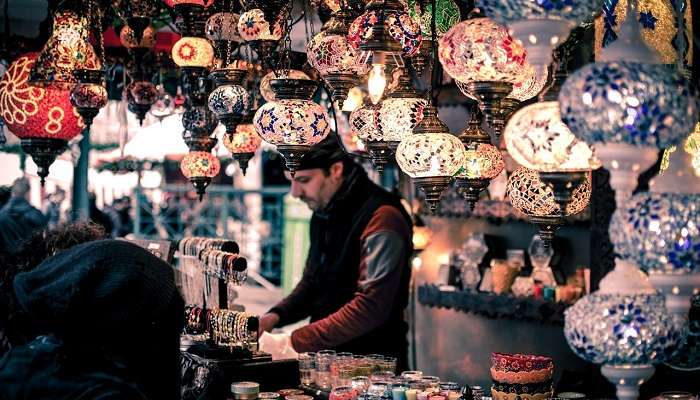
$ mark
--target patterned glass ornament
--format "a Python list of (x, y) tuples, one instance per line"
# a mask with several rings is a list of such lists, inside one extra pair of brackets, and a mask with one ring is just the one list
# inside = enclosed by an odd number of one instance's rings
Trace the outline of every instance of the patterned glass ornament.
[(522, 166), (542, 172), (581, 171), (595, 169), (601, 165), (587, 144), (577, 139), (561, 120), (557, 101), (548, 101), (529, 105), (516, 112), (510, 119), (504, 131), (504, 137), (508, 153)]
[(52, 33), (32, 68), (30, 79), (32, 84), (60, 86), (61, 89), (70, 89), (77, 81), (73, 75), (73, 71), (77, 69), (91, 69), (96, 70), (102, 67), (89, 40), (90, 32), (90, 21), (87, 14), (80, 16), (76, 12), (68, 10), (57, 11), (54, 16)]
[(183, 175), (188, 179), (197, 178), (212, 178), (218, 175), (220, 171), (220, 161), (213, 155), (209, 152), (201, 151), (192, 151), (184, 156), (180, 163), (180, 168)]
[(229, 114), (237, 114), (241, 115), (248, 109), (249, 103), (249, 96), (246, 89), (239, 85), (223, 85), (218, 87), (209, 95), (208, 102), (209, 109), (218, 116)]
[(172, 52), (173, 61), (180, 67), (209, 67), (214, 60), (214, 50), (209, 41), (203, 38), (195, 37), (182, 37), (173, 45)]
[(365, 63), (359, 63), (359, 54), (350, 44), (345, 36), (321, 32), (316, 35), (308, 42), (306, 47), (309, 64), (318, 71), (323, 76), (333, 73), (352, 73), (360, 75), (364, 75), (368, 72), (369, 66)]
[(417, 124), (421, 122), (423, 118), (423, 109), (427, 104), (427, 100), (420, 98), (387, 98), (380, 103), (379, 114), (378, 112), (380, 130), (384, 141), (393, 142), (399, 142), (413, 134), (413, 130)]
[(254, 117), (254, 125), (257, 133), (267, 142), (274, 145), (302, 145), (311, 146), (323, 140), (328, 134), (330, 130), (329, 117), (324, 107), (310, 100), (290, 99), (285, 99), (267, 103), (260, 107)]
[(379, 114), (376, 106), (368, 105), (364, 105), (352, 112), (349, 118), (350, 127), (352, 131), (356, 132), (357, 136), (364, 142), (380, 141), (383, 140), (383, 135), (379, 123)]
[(261, 79), (260, 84), (260, 93), (266, 102), (271, 102), (276, 100), (276, 96), (272, 89), (269, 82), (273, 79), (287, 78), (296, 79), (310, 79), (308, 75), (301, 71), (297, 70), (282, 70), (277, 73), (273, 71), (268, 73)]
[(407, 137), (400, 143), (396, 151), (396, 161), (401, 169), (412, 178), (443, 176), (453, 177), (463, 164), (465, 159), (465, 148), (456, 136), (445, 133), (426, 133), (424, 134), (415, 134)]
[(153, 83), (146, 81), (133, 81), (126, 87), (127, 98), (129, 102), (141, 105), (151, 105), (155, 103), (159, 95), (158, 90)]
[(21, 56), (11, 63), (7, 71), (0, 80), (0, 114), (10, 132), (20, 138), (49, 138), (69, 140), (79, 134), (83, 127), (82, 120), (70, 102), (70, 91), (57, 88), (52, 85), (45, 87), (39, 87), (28, 84), (29, 74), (37, 57), (36, 52)]
[(262, 141), (260, 137), (256, 132), (253, 124), (241, 124), (236, 127), (236, 131), (232, 139), (227, 134), (223, 135), (223, 144), (232, 154), (249, 153), (254, 153), (260, 146)]
[(632, 364), (636, 365), (654, 363), (663, 361), (673, 353), (680, 340), (679, 332), (674, 326), (671, 315), (666, 310), (664, 296), (657, 294), (632, 294), (594, 293), (581, 299), (565, 311), (565, 321), (564, 332), (568, 344), (578, 356), (590, 362), (598, 364), (627, 365)]
[[(551, 187), (540, 180), (538, 172), (524, 167), (518, 167), (511, 175), (508, 180), (506, 195), (509, 199), (513, 207), (525, 214), (535, 216), (552, 216), (560, 214), (560, 208), (555, 200)], [(577, 214), (584, 210), (590, 201), (591, 193), (591, 177), (589, 173), (587, 178), (574, 190), (572, 202), (568, 204), (565, 215), (572, 215)]]
[(208, 136), (212, 134), (216, 128), (219, 122), (215, 115), (211, 112), (207, 106), (194, 106), (186, 109), (182, 116), (182, 122), (184, 130), (190, 132), (195, 136)]
[(142, 38), (140, 42), (136, 39), (135, 33), (132, 28), (126, 25), (120, 30), (120, 41), (123, 46), (129, 49), (138, 48), (153, 48), (156, 44), (157, 39), (156, 36), (156, 31), (154, 27), (150, 25), (144, 29)]
[[(641, 33), (645, 42), (659, 53), (663, 64), (676, 64), (678, 57), (676, 38), (678, 29), (675, 8), (675, 1), (661, 0), (637, 0), (638, 14), (635, 19), (641, 23)], [(602, 49), (615, 42), (620, 32), (620, 28), (627, 15), (627, 0), (603, 0), (600, 14), (595, 18), (595, 50), (596, 60), (601, 55)], [(681, 52), (685, 66), (692, 66), (693, 52), (692, 40), (693, 36), (693, 28), (691, 1), (686, 0), (681, 2), (684, 3), (685, 33)]]
[[(401, 55), (405, 57), (410, 57), (414, 55), (418, 52), (422, 40), (422, 36), (419, 24), (412, 20), (408, 13), (395, 11), (387, 11), (383, 18), (385, 31), (401, 46)], [(348, 31), (348, 39), (351, 46), (355, 49), (360, 49), (361, 44), (372, 38), (372, 26), (379, 21), (382, 16), (381, 12), (377, 11), (368, 11), (355, 19), (351, 24)]]
[[(535, 97), (542, 91), (548, 80), (548, 76), (547, 71), (539, 72), (538, 69), (528, 63), (527, 62), (524, 68), (525, 73), (520, 76), (520, 80), (514, 83), (512, 91), (507, 97), (522, 102), (526, 101)], [(463, 82), (456, 80), (455, 83), (462, 93), (467, 97), (476, 101), (477, 99), (474, 95), (469, 92), (468, 86), (468, 82)]]
[[(461, 21), (461, 16), (458, 5), (452, 0), (436, 0), (436, 30), (437, 37), (441, 37), (451, 28)], [(425, 6), (425, 10), (421, 11), (419, 5), (416, 0), (408, 0), (408, 10), (412, 19), (420, 24), (422, 35), (425, 37), (432, 37), (432, 31), (431, 27), (432, 21), (432, 5), (429, 1)]]
[(241, 38), (238, 33), (238, 28), (237, 26), (240, 19), (240, 15), (230, 12), (221, 12), (213, 14), (209, 17), (206, 23), (205, 28), (206, 37), (211, 41), (241, 41)]
[(559, 103), (562, 120), (578, 138), (591, 145), (596, 142), (609, 143), (624, 143), (637, 146), (648, 146), (662, 149), (678, 143), (690, 133), (697, 121), (698, 105), (687, 82), (677, 72), (659, 64), (646, 64), (623, 62), (590, 63), (575, 72), (566, 80), (559, 94)]
[(627, 203), (625, 208), (616, 210), (610, 223), (610, 237), (619, 256), (632, 261), (645, 271), (680, 273), (700, 272), (700, 194), (656, 193), (643, 192), (632, 196)]
[(284, 15), (281, 13), (272, 25), (265, 19), (265, 15), (263, 11), (259, 9), (252, 9), (241, 14), (241, 15), (237, 25), (239, 34), (244, 41), (265, 40), (273, 40), (277, 41), (281, 39), (283, 34), (283, 27), (282, 23), (284, 19)]
[(70, 97), (73, 105), (78, 108), (86, 108), (99, 109), (107, 105), (108, 99), (108, 94), (106, 89), (102, 84), (88, 83), (78, 83), (71, 92)]
[(446, 73), (454, 79), (463, 82), (500, 81), (514, 84), (525, 80), (524, 76), (528, 73), (526, 66), (526, 53), (522, 45), (513, 40), (504, 26), (497, 24), (489, 18), (475, 18), (463, 21), (451, 28), (439, 41), (438, 55)]
[(491, 144), (479, 143), (471, 143), (465, 146), (466, 149), (463, 167), (457, 172), (456, 176), (460, 178), (475, 179), (492, 179), (499, 175), (503, 170), (505, 166), (505, 161), (499, 149)]

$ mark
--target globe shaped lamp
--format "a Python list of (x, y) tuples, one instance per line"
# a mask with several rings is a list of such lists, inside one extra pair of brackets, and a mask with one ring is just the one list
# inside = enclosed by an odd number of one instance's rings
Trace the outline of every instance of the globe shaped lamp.
[(72, 90), (70, 96), (71, 103), (82, 118), (88, 130), (92, 124), (94, 117), (98, 114), (100, 109), (106, 105), (108, 101), (108, 94), (104, 83), (105, 73), (101, 70), (76, 70), (74, 74), (78, 82)]
[(218, 176), (220, 169), (220, 161), (209, 151), (191, 151), (180, 161), (180, 168), (182, 173), (194, 186), (201, 201), (205, 192), (206, 188), (211, 182), (213, 177)]
[(439, 41), (438, 55), (445, 72), (456, 81), (463, 82), (465, 90), (476, 98), (483, 113), (486, 123), (491, 126), (498, 137), (504, 124), (500, 107), (501, 101), (512, 92), (514, 84), (525, 81), (526, 74), (530, 72), (526, 66), (526, 54), (524, 48), (510, 37), (505, 27), (488, 18), (473, 18), (461, 22), (450, 29)]
[(223, 138), (223, 144), (231, 153), (233, 158), (237, 161), (244, 175), (246, 174), (249, 162), (255, 154), (256, 150), (260, 147), (262, 141), (259, 135), (256, 133), (255, 128), (252, 123), (242, 123), (237, 126), (234, 134), (232, 135), (225, 134)]
[(331, 96), (336, 103), (341, 105), (346, 98), (350, 89), (360, 84), (360, 77), (368, 72), (367, 64), (360, 62), (360, 53), (351, 46), (345, 34), (322, 31), (312, 38), (307, 44), (307, 53), (309, 64), (318, 71), (331, 92)]
[(481, 128), (482, 120), (479, 112), (476, 110), (471, 113), (468, 126), (458, 137), (466, 149), (464, 164), (455, 177), (455, 185), (458, 191), (465, 199), (472, 211), (482, 192), (486, 189), (491, 181), (502, 172), (505, 166), (504, 158), (498, 148), (490, 144), (490, 136)]
[(192, 151), (203, 151), (201, 150), (211, 151), (216, 143), (217, 140), (214, 134), (219, 122), (214, 113), (205, 105), (193, 105), (186, 109), (182, 116), (182, 123), (184, 130), (183, 137), (188, 148)]
[(215, 63), (218, 68), (224, 68), (231, 52), (235, 49), (237, 42), (241, 42), (242, 38), (238, 34), (238, 30), (237, 25), (240, 19), (240, 15), (232, 12), (218, 12), (211, 15), (207, 20), (204, 28), (205, 36), (213, 45), (215, 56)]
[(80, 16), (77, 12), (65, 9), (55, 13), (53, 20), (53, 29), (50, 37), (32, 67), (29, 80), (31, 84), (44, 86), (50, 85), (69, 91), (77, 81), (73, 74), (74, 69), (90, 69), (95, 70), (100, 69), (101, 65), (89, 40), (90, 32), (90, 22), (87, 15)]
[[(418, 52), (411, 57), (411, 64), (416, 74), (420, 77), (432, 56), (432, 50), (434, 43), (432, 40), (432, 4), (428, 1), (423, 9), (415, 0), (410, 0), (408, 3), (408, 11), (412, 19), (420, 24), (423, 39), (419, 47)], [(452, 0), (436, 0), (436, 38), (442, 37), (451, 28), (461, 20), (461, 16), (459, 6)]]
[(242, 119), (244, 114), (248, 109), (250, 101), (247, 90), (241, 85), (246, 75), (246, 71), (238, 69), (220, 69), (214, 71), (210, 74), (210, 78), (214, 80), (216, 87), (211, 93), (208, 98), (208, 105), (210, 110), (216, 115), (218, 119), (226, 128), (227, 134), (232, 135), (236, 133), (236, 126)]
[(398, 145), (396, 152), (396, 160), (402, 171), (412, 178), (413, 182), (424, 192), (426, 201), (431, 212), (436, 212), (441, 194), (451, 182), (453, 177), (464, 163), (465, 151), (464, 146), (456, 136), (450, 134), (448, 129), (437, 116), (437, 109), (433, 106), (426, 106), (424, 110), (424, 120), (416, 127), (415, 134), (407, 137)]
[(517, 210), (528, 216), (531, 222), (538, 226), (540, 236), (548, 246), (553, 239), (557, 228), (564, 223), (564, 217), (580, 213), (584, 210), (590, 201), (591, 193), (591, 179), (589, 173), (583, 182), (574, 189), (573, 195), (564, 212), (560, 211), (560, 207), (556, 201), (551, 187), (540, 180), (539, 172), (523, 167), (518, 167), (511, 175), (508, 180), (506, 193), (513, 207)]
[(636, 187), (638, 174), (654, 165), (659, 150), (677, 144), (689, 134), (697, 121), (697, 103), (686, 80), (677, 72), (657, 63), (660, 57), (642, 41), (639, 31), (639, 25), (632, 15), (636, 15), (636, 11), (629, 13), (622, 27), (618, 40), (603, 50), (600, 62), (589, 64), (573, 73), (565, 82), (559, 94), (559, 101), (562, 120), (579, 139), (594, 147), (596, 155), (611, 173), (611, 184), (616, 193), (616, 201), (619, 208), (623, 208), (625, 201)]
[(156, 43), (156, 29), (151, 25), (147, 26), (143, 31), (141, 39), (137, 40), (135, 32), (129, 25), (125, 25), (120, 32), (120, 41), (122, 45), (128, 49), (149, 49), (154, 47)]
[(178, 67), (183, 68), (192, 68), (205, 69), (212, 65), (214, 58), (214, 50), (210, 42), (206, 39), (199, 37), (187, 36), (183, 36), (174, 44), (171, 52), (173, 60)]
[(601, 2), (594, 0), (584, 0), (560, 2), (536, 2), (525, 0), (478, 0), (477, 4), (487, 16), (507, 26), (513, 37), (525, 46), (532, 64), (546, 68), (551, 62), (553, 49), (559, 44), (565, 41), (572, 29), (591, 17), (601, 6)]
[(152, 106), (156, 101), (159, 95), (158, 90), (154, 84), (148, 81), (133, 81), (126, 87), (125, 91), (129, 110), (135, 113), (141, 125), (142, 125), (146, 115)]
[(309, 151), (310, 147), (324, 139), (330, 131), (330, 124), (329, 117), (324, 107), (310, 100), (317, 88), (317, 82), (307, 79), (298, 79), (284, 78), (282, 79), (271, 79), (270, 85), (275, 94), (276, 100), (265, 104), (258, 109), (253, 119), (256, 132), (267, 142), (276, 146), (279, 153), (283, 156), (287, 167), (293, 175), (300, 164), (300, 158)]
[(266, 14), (264, 10), (257, 8), (251, 9), (241, 14), (237, 25), (239, 36), (255, 50), (258, 55), (259, 59), (269, 63), (269, 58), (282, 37), (284, 33), (283, 23), (287, 17), (289, 11), (287, 7), (282, 7), (281, 13), (279, 9), (276, 17)]
[(83, 126), (80, 117), (71, 104), (70, 99), (70, 92), (51, 85), (44, 87), (33, 86), (28, 83), (30, 72), (37, 58), (37, 53), (31, 53), (19, 57), (11, 63), (7, 70), (0, 80), (0, 114), (6, 128), (21, 140), (21, 145), (24, 151), (31, 156), (37, 167), (39, 176), (43, 184), (49, 172), (49, 166), (54, 162), (56, 157), (66, 149), (67, 142), (79, 134)]
[(399, 0), (372, 0), (367, 4), (365, 13), (356, 18), (349, 27), (347, 38), (353, 47), (362, 51), (360, 58), (362, 63), (371, 63), (371, 69), (368, 75), (368, 90), (370, 98), (375, 105), (383, 98), (387, 83), (387, 74), (390, 67), (404, 67), (403, 57), (411, 57), (418, 52), (422, 39), (420, 27), (408, 14)]
[(384, 141), (384, 136), (380, 122), (380, 106), (369, 103), (362, 106), (352, 112), (349, 118), (349, 123), (352, 131), (357, 133), (358, 138), (361, 140), (370, 156), (370, 159), (374, 167), (379, 173), (383, 172), (384, 168), (389, 161), (394, 151), (390, 148), (388, 143)]
[(653, 363), (662, 362), (674, 352), (680, 340), (680, 335), (664, 306), (664, 298), (654, 290), (647, 277), (635, 265), (618, 259), (615, 269), (601, 280), (599, 290), (582, 298), (566, 311), (564, 331), (568, 344), (578, 356), (592, 363), (603, 364), (601, 372), (617, 389), (617, 398), (623, 400), (636, 400), (639, 396), (639, 386), (653, 375), (654, 369)]

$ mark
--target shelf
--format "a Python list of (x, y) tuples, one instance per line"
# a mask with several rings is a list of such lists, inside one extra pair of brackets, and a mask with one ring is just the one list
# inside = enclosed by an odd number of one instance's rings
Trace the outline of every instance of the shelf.
[(454, 290), (447, 290), (433, 284), (425, 284), (418, 287), (418, 299), (419, 303), (429, 307), (447, 308), (471, 313), (493, 319), (510, 319), (562, 326), (564, 322), (564, 311), (570, 304), (553, 302), (531, 297), (517, 297), (510, 295), (498, 295), (491, 293)]

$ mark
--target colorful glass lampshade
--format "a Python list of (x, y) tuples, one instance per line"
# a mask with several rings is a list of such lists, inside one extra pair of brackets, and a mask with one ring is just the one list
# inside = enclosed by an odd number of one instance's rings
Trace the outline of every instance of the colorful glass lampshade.
[(53, 17), (53, 30), (42, 51), (33, 65), (29, 80), (32, 85), (50, 85), (64, 89), (70, 89), (76, 82), (73, 71), (79, 69), (90, 69), (95, 70), (100, 69), (101, 65), (89, 40), (90, 32), (90, 21), (87, 15), (80, 16), (77, 12), (70, 10), (60, 10)]
[(175, 64), (182, 68), (187, 67), (207, 68), (214, 62), (214, 50), (210, 42), (203, 38), (198, 37), (184, 36), (177, 41), (173, 46), (171, 54)]
[[(436, 18), (435, 22), (436, 28), (436, 36), (441, 37), (453, 26), (460, 22), (461, 16), (459, 8), (454, 0), (436, 0)], [(431, 27), (432, 21), (432, 6), (431, 2), (425, 2), (425, 7), (422, 11), (420, 6), (416, 0), (408, 0), (408, 11), (413, 20), (420, 24), (422, 34), (424, 38), (432, 37), (432, 31)]]
[(238, 23), (241, 15), (230, 12), (219, 12), (210, 16), (207, 21), (205, 27), (206, 38), (213, 42), (218, 42), (222, 41), (231, 42), (238, 42), (242, 40), (241, 36), (238, 33)]
[(98, 114), (99, 110), (107, 104), (108, 100), (108, 94), (105, 85), (104, 79), (105, 73), (101, 70), (77, 70), (74, 73), (78, 82), (72, 90), (70, 96), (71, 103), (82, 117), (85, 124), (88, 128), (91, 126), (94, 118)]
[(150, 25), (144, 29), (141, 40), (137, 40), (134, 30), (126, 24), (120, 31), (120, 41), (122, 45), (128, 49), (143, 48), (153, 48), (156, 43), (156, 31), (154, 27)]
[(232, 153), (232, 157), (237, 160), (244, 175), (245, 175), (250, 160), (255, 154), (256, 150), (260, 147), (262, 140), (255, 130), (255, 127), (250, 123), (245, 123), (237, 126), (234, 134), (232, 135), (225, 134), (223, 137), (223, 145)]
[(283, 79), (287, 78), (292, 79), (302, 79), (309, 80), (310, 78), (307, 74), (299, 70), (295, 70), (282, 70), (277, 72), (273, 71), (268, 73), (261, 79), (260, 84), (260, 93), (266, 102), (271, 102), (276, 100), (276, 96), (270, 84), (271, 80), (276, 79)]
[(191, 151), (180, 161), (180, 168), (182, 173), (194, 186), (201, 200), (205, 192), (206, 187), (211, 183), (212, 178), (219, 174), (221, 165), (219, 160), (209, 151)]
[(487, 188), (491, 180), (498, 176), (503, 170), (505, 166), (505, 161), (499, 149), (489, 143), (483, 143), (473, 142), (465, 145), (466, 150), (464, 163), (455, 176), (455, 181), (459, 192), (468, 202), (472, 210), (482, 191)]
[(589, 203), (591, 195), (591, 176), (587, 174), (586, 179), (573, 190), (572, 200), (567, 206), (563, 214), (559, 205), (556, 201), (551, 187), (540, 180), (538, 172), (524, 167), (519, 167), (509, 176), (506, 194), (513, 207), (528, 216), (533, 224), (538, 225), (540, 237), (547, 243), (551, 243), (557, 227), (563, 223), (563, 216), (567, 216), (577, 214), (583, 211)]
[(587, 361), (598, 364), (603, 364), (601, 371), (608, 380), (617, 386), (617, 398), (623, 400), (636, 400), (639, 395), (639, 386), (653, 375), (655, 369), (652, 364), (664, 361), (675, 351), (680, 341), (680, 333), (664, 306), (664, 298), (653, 289), (647, 277), (632, 264), (618, 260), (616, 267), (601, 280), (599, 290), (582, 298), (565, 311), (565, 320), (564, 333), (568, 344), (577, 355)]
[(551, 63), (552, 52), (555, 47), (566, 40), (571, 30), (593, 15), (601, 5), (600, 1), (592, 0), (580, 0), (561, 2), (535, 2), (527, 0), (478, 0), (477, 5), (488, 16), (501, 24), (505, 24), (516, 39), (524, 45), (530, 55), (530, 62), (534, 65), (545, 67)]
[(214, 71), (211, 75), (217, 87), (212, 92), (209, 96), (208, 103), (210, 109), (225, 126), (226, 130), (229, 135), (234, 134), (236, 130), (236, 126), (241, 120), (244, 114), (248, 109), (250, 102), (248, 92), (241, 84), (245, 77), (246, 71), (235, 69), (223, 69)]
[(450, 29), (439, 41), (438, 55), (445, 72), (455, 80), (463, 83), (467, 92), (478, 101), (487, 124), (491, 126), (498, 137), (504, 124), (500, 109), (501, 101), (513, 91), (513, 85), (527, 82), (532, 70), (527, 66), (525, 49), (521, 45), (512, 39), (505, 27), (488, 18), (473, 18), (461, 22)]
[(147, 114), (153, 104), (157, 101), (159, 93), (155, 85), (148, 81), (132, 81), (125, 89), (126, 96), (129, 110), (135, 113), (141, 124), (142, 124), (146, 114)]
[(317, 88), (317, 82), (306, 79), (298, 79), (285, 78), (281, 79), (271, 79), (270, 84), (277, 100), (265, 104), (258, 109), (253, 119), (256, 132), (267, 142), (277, 146), (277, 150), (284, 158), (288, 169), (293, 174), (296, 170), (300, 162), (300, 158), (315, 144), (324, 139), (330, 131), (330, 124), (329, 117), (324, 107), (310, 100)]
[(258, 55), (259, 59), (269, 63), (273, 50), (281, 39), (284, 33), (284, 22), (289, 11), (286, 7), (282, 7), (281, 11), (277, 10), (276, 17), (272, 17), (272, 13), (268, 13), (269, 17), (262, 9), (257, 8), (251, 9), (241, 14), (238, 24), (238, 33), (244, 41), (248, 42)]
[[(464, 163), (465, 151), (464, 146), (456, 136), (450, 134), (448, 129), (437, 116), (437, 110), (432, 105), (424, 108), (424, 120), (418, 125), (416, 134), (404, 138), (396, 149), (396, 160), (402, 171), (411, 177), (414, 182), (426, 195), (426, 201), (432, 213), (437, 209), (442, 192), (450, 183), (453, 177)], [(421, 128), (429, 128), (427, 133), (418, 133)]]
[[(186, 109), (182, 116), (182, 124), (185, 131), (185, 141), (191, 150), (200, 150), (202, 146), (199, 146), (199, 139), (207, 139), (211, 137), (219, 123), (213, 112), (206, 105), (198, 106), (192, 106)], [(208, 139), (204, 142), (208, 144)]]
[(0, 113), (7, 129), (20, 139), (24, 151), (31, 155), (38, 168), (38, 174), (42, 180), (42, 184), (49, 171), (49, 167), (58, 155), (65, 150), (67, 141), (75, 137), (81, 132), (83, 125), (79, 115), (70, 103), (70, 91), (61, 89), (52, 85), (45, 87), (39, 87), (28, 84), (30, 71), (37, 58), (36, 52), (19, 57), (12, 63), (0, 80)]
[(350, 114), (349, 121), (351, 129), (356, 132), (360, 140), (364, 142), (380, 141), (383, 137), (379, 123), (379, 112), (377, 106), (369, 104), (365, 104), (354, 111)]

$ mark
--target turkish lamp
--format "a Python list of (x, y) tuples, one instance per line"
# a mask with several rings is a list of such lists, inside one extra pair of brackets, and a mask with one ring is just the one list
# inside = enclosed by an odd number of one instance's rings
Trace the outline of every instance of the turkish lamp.
[(211, 153), (211, 149), (207, 150), (191, 151), (180, 161), (180, 168), (183, 175), (191, 182), (199, 196), (199, 200), (202, 200), (206, 190), (213, 178), (219, 174), (221, 166), (219, 160)]
[(641, 38), (635, 10), (629, 9), (618, 39), (604, 50), (599, 62), (589, 64), (573, 73), (565, 82), (559, 94), (559, 103), (562, 120), (577, 137), (593, 147), (598, 158), (611, 174), (610, 182), (615, 192), (617, 206), (622, 209), (637, 184), (637, 176), (655, 164), (659, 151), (679, 143), (689, 134), (697, 121), (698, 106), (687, 81), (676, 71), (657, 63), (660, 58)]
[(82, 118), (88, 132), (91, 125), (99, 110), (107, 104), (108, 100), (108, 94), (105, 85), (105, 73), (101, 70), (77, 70), (73, 72), (78, 83), (77, 83), (70, 93), (71, 103)]
[(260, 146), (262, 141), (260, 137), (256, 132), (252, 122), (252, 121), (236, 125), (235, 134), (231, 136), (227, 134), (224, 135), (223, 140), (224, 146), (231, 152), (233, 159), (238, 162), (244, 176), (245, 176), (250, 160), (254, 157), (255, 153)]
[(243, 115), (248, 109), (250, 101), (247, 90), (241, 85), (246, 75), (246, 71), (238, 69), (220, 69), (212, 72), (209, 77), (213, 80), (216, 87), (211, 93), (208, 98), (208, 105), (210, 110), (216, 115), (218, 119), (226, 128), (227, 135), (234, 135), (236, 131), (236, 127), (243, 117)]
[(182, 124), (184, 129), (183, 138), (186, 144), (191, 151), (204, 150), (213, 148), (217, 141), (214, 134), (219, 122), (215, 115), (207, 105), (192, 105), (186, 109), (182, 116)]
[(469, 204), (470, 210), (473, 210), (475, 205), (483, 191), (488, 188), (490, 182), (502, 172), (505, 166), (504, 159), (499, 149), (491, 144), (489, 135), (481, 128), (482, 122), (479, 111), (472, 111), (468, 126), (458, 137), (466, 148), (464, 163), (455, 176), (455, 186), (457, 190)]
[(267, 142), (276, 146), (291, 174), (294, 175), (300, 165), (301, 159), (313, 146), (323, 140), (330, 131), (330, 122), (326, 109), (311, 100), (318, 86), (318, 82), (308, 79), (299, 79), (284, 78), (270, 80), (270, 85), (275, 95), (276, 100), (265, 104), (258, 109), (253, 119), (256, 132)]
[(413, 134), (401, 141), (396, 151), (396, 160), (401, 170), (409, 176), (425, 195), (425, 200), (432, 214), (437, 210), (442, 193), (452, 182), (453, 177), (464, 163), (465, 151), (464, 146), (455, 135), (451, 135), (447, 126), (438, 118), (436, 106), (428, 105), (423, 109), (423, 120), (416, 127)]
[(172, 58), (176, 65), (181, 68), (200, 69), (206, 69), (211, 66), (214, 60), (214, 50), (210, 42), (206, 38), (187, 36), (183, 36), (173, 45), (172, 52)]
[(260, 80), (260, 84), (259, 86), (261, 95), (266, 102), (271, 102), (276, 100), (276, 95), (270, 84), (271, 80), (276, 79), (298, 79), (309, 80), (311, 79), (307, 74), (302, 71), (293, 69), (285, 69), (278, 71), (272, 71), (268, 73)]
[(618, 259), (614, 269), (601, 280), (598, 290), (582, 298), (565, 311), (564, 335), (569, 345), (575, 354), (586, 361), (602, 365), (601, 372), (609, 381), (615, 385), (617, 398), (621, 400), (636, 400), (639, 396), (639, 387), (653, 375), (655, 370), (654, 363), (666, 361), (677, 348), (681, 341), (681, 335), (674, 324), (673, 319), (665, 309), (663, 296), (656, 291), (649, 281), (649, 278), (632, 263)]
[(384, 166), (388, 163), (390, 158), (393, 153), (386, 142), (383, 141), (383, 135), (379, 120), (379, 107), (372, 104), (365, 104), (351, 113), (349, 119), (349, 124), (352, 132), (354, 132), (365, 147), (370, 156), (371, 161), (374, 167), (379, 173), (383, 172)]
[(157, 101), (159, 94), (158, 90), (152, 82), (146, 81), (132, 81), (126, 88), (125, 90), (127, 101), (129, 111), (135, 113), (140, 124), (142, 126), (146, 115), (149, 111), (152, 105)]
[(75, 11), (65, 9), (55, 13), (53, 20), (53, 29), (51, 35), (39, 55), (31, 71), (29, 80), (30, 84), (40, 86), (50, 85), (63, 89), (69, 90), (77, 81), (73, 74), (73, 70), (84, 69), (100, 69), (101, 65), (92, 46), (89, 41), (90, 31), (90, 21), (86, 15), (81, 16)]
[(598, 0), (583, 0), (563, 2), (535, 2), (528, 0), (478, 0), (477, 5), (487, 16), (507, 26), (512, 36), (524, 46), (528, 54), (528, 58), (531, 64), (545, 68), (552, 62), (552, 50), (566, 40), (571, 30), (591, 18), (601, 5)]
[(275, 49), (283, 37), (284, 31), (283, 23), (288, 16), (289, 10), (287, 6), (281, 6), (275, 10), (276, 16), (271, 13), (259, 8), (253, 8), (241, 14), (237, 26), (239, 34), (244, 41), (249, 44), (258, 55), (258, 59), (269, 65)]
[(564, 222), (565, 217), (582, 212), (589, 203), (591, 195), (591, 179), (589, 173), (582, 184), (575, 187), (572, 197), (564, 212), (560, 211), (560, 206), (556, 201), (551, 187), (542, 182), (537, 171), (523, 167), (518, 167), (511, 175), (508, 180), (506, 195), (514, 208), (527, 216), (532, 223), (538, 226), (539, 233), (546, 245), (550, 246), (556, 231)]

